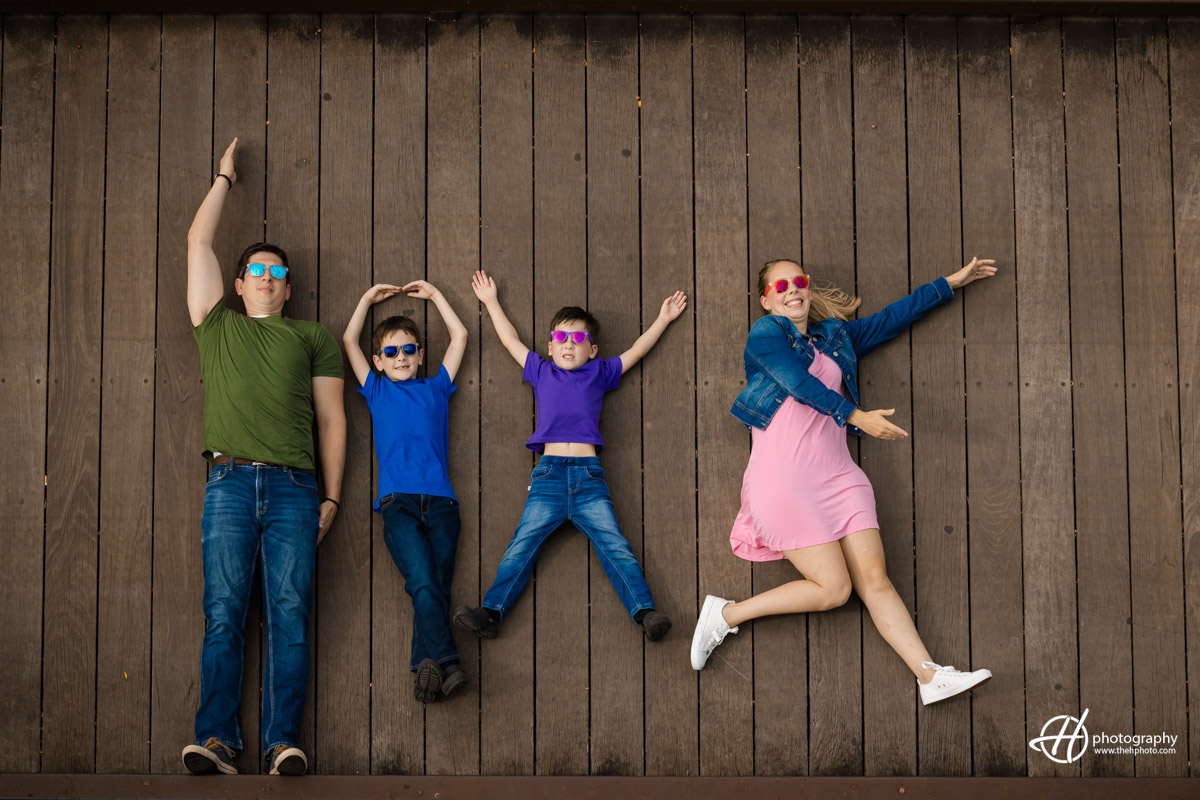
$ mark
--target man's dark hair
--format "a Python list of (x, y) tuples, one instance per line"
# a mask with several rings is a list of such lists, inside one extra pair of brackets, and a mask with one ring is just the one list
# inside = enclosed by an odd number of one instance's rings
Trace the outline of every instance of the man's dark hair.
[[(264, 242), (259, 242), (250, 246), (244, 250), (238, 261), (235, 277), (240, 279), (243, 275), (245, 269), (249, 262), (250, 257), (258, 253), (269, 253), (277, 256), (285, 267), (290, 266), (286, 252), (281, 247)], [(290, 269), (286, 281), (290, 284)]]
[(560, 324), (568, 322), (582, 322), (585, 326), (585, 330), (591, 335), (593, 344), (597, 343), (599, 327), (597, 320), (588, 312), (584, 309), (576, 306), (570, 306), (562, 308), (553, 315), (550, 324), (550, 330), (556, 330)]
[(383, 346), (383, 340), (392, 334), (398, 332), (404, 332), (410, 334), (414, 339), (419, 348), (422, 347), (420, 329), (414, 320), (405, 316), (397, 315), (386, 318), (375, 327), (372, 336), (372, 355), (378, 355)]

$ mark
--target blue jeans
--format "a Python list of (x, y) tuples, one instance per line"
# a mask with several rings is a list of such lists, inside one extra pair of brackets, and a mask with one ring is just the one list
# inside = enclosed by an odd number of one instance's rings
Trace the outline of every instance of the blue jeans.
[(205, 632), (201, 657), (201, 698), (195, 721), (196, 742), (201, 745), (211, 737), (238, 751), (243, 747), (239, 716), (246, 617), (256, 566), (261, 565), (266, 629), (266, 660), (262, 700), (261, 731), (264, 754), (277, 745), (296, 745), (303, 716), (309, 668), (308, 630), (319, 523), (317, 484), (313, 476), (284, 467), (224, 464), (212, 467), (207, 483), (202, 524)]
[(499, 564), (494, 582), (484, 598), (483, 607), (496, 611), (503, 617), (516, 601), (529, 579), (534, 565), (547, 538), (565, 522), (572, 522), (591, 542), (603, 568), (628, 613), (633, 617), (641, 610), (654, 608), (653, 600), (641, 569), (617, 522), (604, 474), (597, 457), (573, 458), (543, 455), (532, 473), (528, 497), (517, 529)]
[(384, 523), (384, 540), (393, 560), (405, 579), (405, 591), (411, 598), (414, 612), (410, 670), (415, 670), (421, 661), (429, 657), (440, 665), (459, 660), (449, 625), (450, 592), (460, 526), (459, 505), (454, 499), (439, 496), (393, 493), (381, 499), (380, 508)]

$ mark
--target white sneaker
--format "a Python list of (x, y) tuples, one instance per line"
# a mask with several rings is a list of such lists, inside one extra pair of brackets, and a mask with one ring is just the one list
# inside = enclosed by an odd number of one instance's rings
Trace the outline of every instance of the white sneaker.
[(941, 702), (957, 695), (968, 691), (989, 681), (992, 677), (991, 671), (984, 669), (964, 673), (951, 666), (941, 666), (932, 662), (923, 662), (922, 667), (935, 670), (935, 674), (928, 684), (922, 684), (918, 681), (922, 703), (926, 706)]
[(723, 618), (722, 611), (725, 606), (732, 602), (712, 595), (707, 595), (698, 619), (691, 646), (691, 663), (694, 670), (701, 670), (714, 650), (725, 638), (730, 633), (738, 633), (738, 627), (730, 627)]

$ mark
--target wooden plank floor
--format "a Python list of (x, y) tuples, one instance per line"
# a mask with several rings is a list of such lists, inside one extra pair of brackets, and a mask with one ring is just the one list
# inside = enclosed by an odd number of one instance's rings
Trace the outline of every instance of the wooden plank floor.
[[(314, 771), (327, 774), (727, 776), (1188, 776), (1200, 739), (1187, 688), (1200, 644), (1198, 456), (1200, 287), (1200, 30), (1195, 19), (932, 17), (465, 13), (441, 23), (414, 14), (11, 16), (0, 19), (0, 290), (10, 305), (0, 325), (0, 640), (0, 773), (178, 773), (199, 695), (202, 384), (185, 308), (185, 233), (229, 139), (239, 136), (238, 176), (216, 245), (227, 276), (245, 243), (265, 238), (289, 250), (295, 267), (290, 313), (340, 331), (368, 284), (426, 278), (442, 289), (471, 332), (451, 409), (452, 479), (463, 505), (454, 602), (478, 604), (518, 519), (531, 463), (532, 397), (469, 287), (472, 271), (487, 268), (523, 341), (538, 347), (556, 307), (583, 304), (599, 318), (601, 355), (617, 355), (651, 322), (672, 290), (688, 292), (689, 308), (606, 403), (604, 460), (619, 520), (674, 631), (653, 645), (625, 615), (586, 541), (570, 527), (553, 538), (496, 642), (459, 641), (471, 684), (451, 702), (421, 707), (408, 689), (409, 604), (371, 508), (376, 472), (366, 405), (348, 386), (349, 449), (342, 513), (319, 553), (310, 690), (302, 739)], [(759, 313), (753, 281), (763, 260), (788, 257), (862, 297), (866, 314), (975, 255), (997, 257), (1001, 270), (868, 358), (860, 376), (865, 406), (893, 408), (909, 440), (851, 442), (876, 491), (890, 575), (936, 659), (996, 674), (973, 699), (927, 708), (856, 598), (834, 612), (760, 620), (729, 640), (700, 675), (688, 667), (689, 638), (705, 593), (741, 597), (795, 578), (786, 564), (740, 562), (728, 548), (750, 438), (727, 410), (743, 384), (741, 343)], [(1053, 717), (1087, 711), (1090, 733), (1178, 735), (1173, 753), (1103, 753), (1060, 765), (1027, 745)], [(254, 605), (247, 630), (241, 772), (260, 772), (261, 609)], [(380, 313), (408, 313), (426, 326), (430, 364), (439, 364), (448, 337), (422, 303), (397, 299)]]

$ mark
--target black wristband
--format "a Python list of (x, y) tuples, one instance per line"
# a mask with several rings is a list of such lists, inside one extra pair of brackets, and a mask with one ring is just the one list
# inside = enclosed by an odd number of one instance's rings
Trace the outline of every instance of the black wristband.
[(340, 502), (333, 498), (329, 497), (325, 497), (321, 502), (333, 502), (337, 507), (340, 512)]
[(232, 179), (222, 173), (218, 173), (214, 178), (214, 182), (218, 177), (223, 178), (227, 181), (229, 185), (229, 189), (232, 189), (233, 185)]

